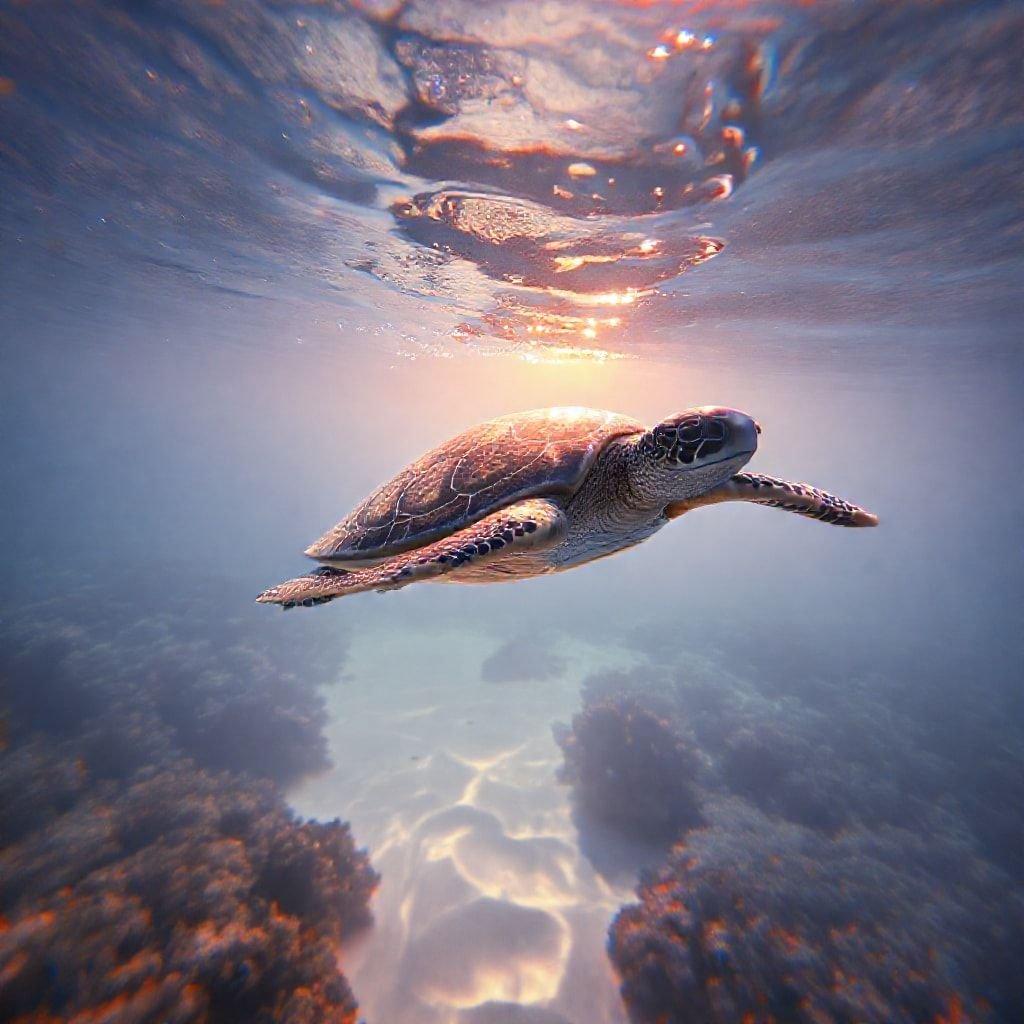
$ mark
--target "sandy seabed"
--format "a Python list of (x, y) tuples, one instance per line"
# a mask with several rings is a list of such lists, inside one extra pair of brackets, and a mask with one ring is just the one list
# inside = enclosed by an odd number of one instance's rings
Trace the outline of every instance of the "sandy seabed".
[(558, 676), (544, 680), (485, 682), (480, 669), (505, 640), (463, 631), (410, 630), (400, 634), (362, 633), (352, 644), (342, 677), (328, 693), (330, 720), (327, 729), (334, 769), (295, 788), (290, 797), (301, 814), (348, 819), (383, 880), (373, 906), (376, 925), (345, 951), (345, 967), (366, 1018), (403, 1024), (589, 1021), (595, 1024), (619, 1024), (627, 1019), (605, 950), (608, 923), (632, 896), (635, 879), (608, 880), (596, 873), (580, 852), (567, 789), (555, 780), (562, 756), (552, 736), (552, 722), (570, 720), (579, 707), (579, 682), (597, 668), (629, 667), (637, 656), (623, 648), (595, 647), (567, 638), (557, 645)]

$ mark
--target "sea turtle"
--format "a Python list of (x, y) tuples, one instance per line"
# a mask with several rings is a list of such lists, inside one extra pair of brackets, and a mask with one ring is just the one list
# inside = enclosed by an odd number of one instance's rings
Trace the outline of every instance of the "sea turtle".
[(515, 580), (568, 569), (638, 544), (680, 515), (696, 507), (726, 501), (746, 501), (780, 508), (839, 526), (875, 526), (878, 519), (866, 510), (811, 486), (739, 471), (755, 453), (760, 426), (746, 414), (728, 408), (702, 407), (679, 412), (651, 429), (626, 416), (583, 408), (544, 409), (504, 416), (474, 427), (431, 450), (369, 496), (353, 512), (305, 551), (322, 564), (318, 569), (265, 591), (256, 600), (288, 607), (311, 606), (361, 591), (397, 589), (417, 581), (479, 583)]

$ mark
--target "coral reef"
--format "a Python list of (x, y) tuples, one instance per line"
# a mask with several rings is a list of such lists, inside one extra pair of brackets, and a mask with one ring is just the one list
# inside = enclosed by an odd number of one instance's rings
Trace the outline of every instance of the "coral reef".
[(663, 719), (644, 708), (627, 696), (590, 705), (574, 717), (571, 729), (556, 729), (556, 739), (564, 752), (564, 765), (558, 778), (573, 786), (574, 798), (581, 813), (627, 834), (655, 843), (670, 842), (681, 832), (701, 821), (699, 800), (692, 783), (699, 769), (699, 759), (692, 746)]
[[(241, 772), (287, 784), (329, 765), (322, 728), (326, 712), (318, 686), (331, 678), (326, 664), (312, 664), (297, 635), (278, 636), (253, 624), (226, 619), (219, 613), (222, 599), (213, 580), (202, 584), (170, 581), (168, 595), (138, 595), (130, 602), (120, 598), (116, 581), (105, 587), (78, 587), (62, 593), (60, 601), (32, 603), (6, 612), (0, 632), (0, 706), (23, 731), (42, 730), (58, 738), (74, 734), (96, 773), (120, 778), (133, 769), (184, 755), (209, 768)], [(339, 664), (344, 655), (341, 647), (334, 654)]]
[(622, 909), (611, 929), (609, 952), (622, 977), (623, 996), (635, 1023), (686, 1024), (711, 1021), (788, 1022), (800, 1024), (823, 1021), (897, 1024), (1018, 1020), (1024, 991), (1013, 957), (1024, 941), (1024, 902), (1007, 893), (1005, 876), (976, 857), (968, 845), (917, 836), (902, 829), (853, 830), (833, 840), (812, 829), (774, 820), (735, 802), (724, 805), (713, 826), (691, 832), (659, 869), (646, 877), (639, 889), (640, 903)]
[[(691, 1024), (732, 1020), (755, 1024), (950, 1024), (1010, 1024), (1024, 1013), (1024, 989), (1013, 956), (1024, 944), (1024, 898), (1020, 808), (1024, 741), (1006, 672), (974, 680), (975, 667), (945, 659), (940, 645), (929, 659), (908, 663), (905, 678), (880, 680), (875, 672), (830, 661), (812, 642), (775, 657), (766, 637), (760, 659), (682, 656), (678, 649), (642, 648), (646, 659), (631, 669), (594, 673), (583, 683), (584, 708), (561, 738), (567, 781), (578, 804), (643, 807), (671, 795), (681, 773), (664, 758), (635, 758), (629, 796), (607, 789), (621, 771), (628, 717), (657, 721), (660, 734), (692, 737), (690, 787), (705, 824), (680, 829), (671, 851), (655, 860), (636, 856), (622, 839), (603, 834), (591, 816), (577, 815), (581, 846), (600, 871), (614, 842), (633, 861), (617, 865), (644, 871), (637, 904), (623, 909), (611, 929), (609, 950), (633, 1024)], [(622, 818), (619, 836), (639, 831), (638, 819)]]
[[(985, 695), (949, 685), (937, 667), (922, 700), (910, 697), (898, 684), (865, 676), (826, 678), (809, 670), (803, 678), (793, 677), (788, 668), (744, 669), (742, 676), (723, 670), (720, 662), (693, 658), (688, 664), (658, 663), (590, 675), (582, 688), (585, 706), (627, 697), (665, 720), (680, 734), (692, 736), (708, 768), (699, 781), (708, 791), (740, 795), (767, 813), (832, 834), (856, 825), (883, 825), (944, 829), (951, 814), (973, 830), (986, 856), (1024, 880), (1024, 835), (1019, 817), (1007, 817), (1005, 808), (1024, 799), (1024, 733), (1009, 724), (1022, 718)], [(949, 735), (947, 717), (960, 725), (957, 735)]]
[(287, 807), (276, 787), (326, 765), (322, 701), (314, 685), (287, 672), (265, 633), (189, 615), (204, 605), (203, 593), (185, 592), (175, 605), (129, 607), (101, 587), (72, 590), (61, 601), (21, 607), (3, 616), (0, 642), (0, 702), (6, 741), (0, 752), (0, 1018), (13, 1021), (101, 1019), (113, 1024), (141, 1021), (353, 1023), (357, 1006), (337, 962), (339, 941), (369, 922), (368, 902), (379, 880), (343, 822), (300, 821)]
[[(75, 1019), (80, 1014), (115, 1022), (146, 1020), (189, 1021), (354, 1022), (356, 1003), (336, 964), (336, 941), (368, 922), (367, 903), (377, 881), (364, 854), (355, 849), (347, 824), (297, 821), (271, 786), (181, 765), (140, 774), (126, 786), (81, 783), (81, 798), (65, 812), (32, 830), (26, 820), (5, 815), (4, 849), (0, 853), (0, 903), (5, 921), (0, 933), (0, 1017), (6, 1020)], [(49, 808), (67, 800), (66, 761), (36, 753), (36, 794)], [(21, 840), (8, 845), (8, 835), (21, 833)]]

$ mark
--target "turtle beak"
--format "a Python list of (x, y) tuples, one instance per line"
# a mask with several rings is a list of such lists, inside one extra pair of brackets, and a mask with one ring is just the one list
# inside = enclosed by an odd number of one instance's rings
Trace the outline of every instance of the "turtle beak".
[(754, 423), (754, 427), (757, 435), (761, 435), (762, 431), (761, 425), (755, 419)]

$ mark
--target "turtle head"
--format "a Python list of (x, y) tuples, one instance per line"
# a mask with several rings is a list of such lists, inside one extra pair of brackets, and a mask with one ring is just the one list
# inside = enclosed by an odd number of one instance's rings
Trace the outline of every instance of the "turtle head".
[(666, 419), (641, 436), (638, 446), (640, 457), (635, 473), (637, 490), (653, 501), (670, 501), (696, 497), (724, 483), (749, 461), (756, 450), (760, 427), (750, 416), (733, 409), (709, 406), (686, 410)]

